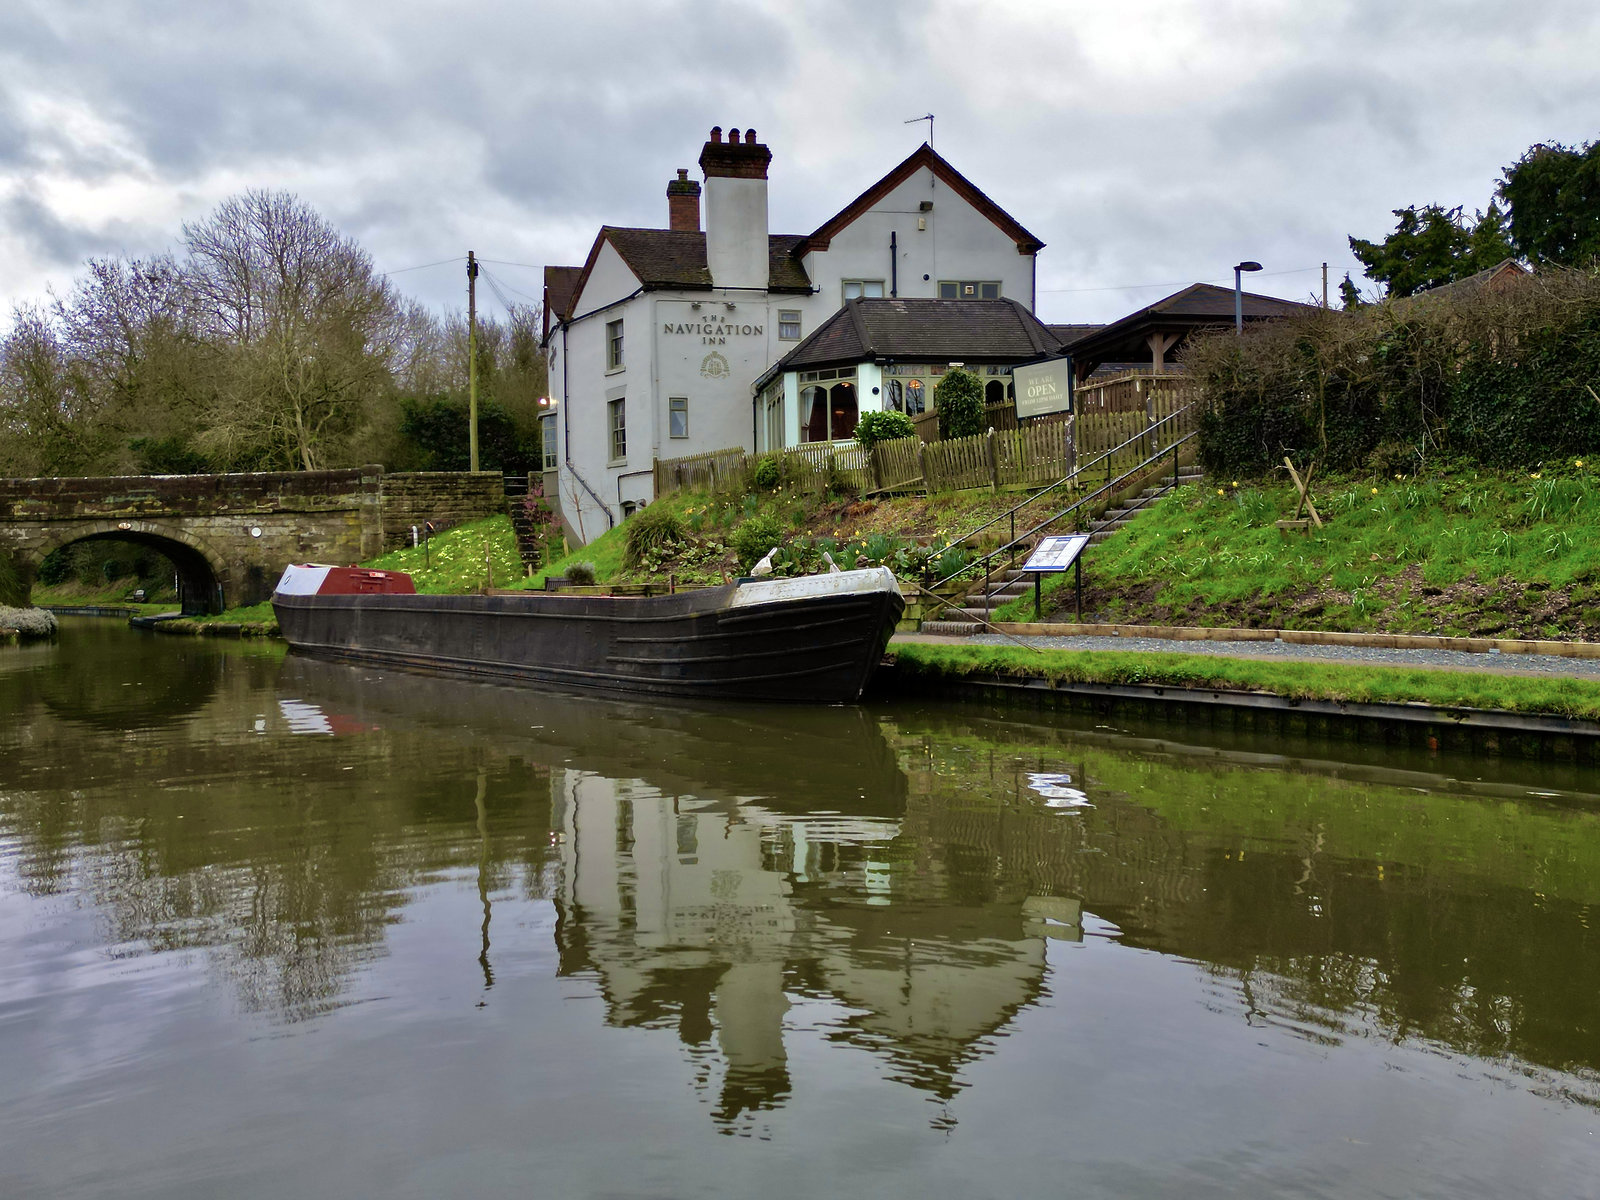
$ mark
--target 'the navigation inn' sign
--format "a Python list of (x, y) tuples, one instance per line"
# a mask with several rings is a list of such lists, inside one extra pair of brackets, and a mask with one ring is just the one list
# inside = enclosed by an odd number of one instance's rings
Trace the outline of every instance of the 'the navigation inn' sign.
[(714, 320), (684, 322), (663, 322), (663, 335), (682, 335), (699, 336), (702, 345), (726, 345), (730, 336), (763, 336), (763, 326), (759, 324), (746, 324), (731, 323)]
[(1015, 368), (1013, 372), (1016, 412), (1019, 419), (1072, 411), (1073, 372), (1070, 358), (1059, 358)]

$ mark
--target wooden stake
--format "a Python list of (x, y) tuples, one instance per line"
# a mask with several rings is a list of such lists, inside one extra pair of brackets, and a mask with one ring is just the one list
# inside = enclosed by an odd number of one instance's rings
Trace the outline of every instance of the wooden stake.
[[(1285, 455), (1284, 463), (1314, 524), (1320, 529), (1324, 527), (1321, 519), (1315, 508), (1308, 491), (1309, 481), (1314, 470), (1315, 464), (1307, 471), (1306, 481), (1302, 481), (1291, 460)], [(1301, 507), (1298, 503), (1294, 514), (1298, 518)]]

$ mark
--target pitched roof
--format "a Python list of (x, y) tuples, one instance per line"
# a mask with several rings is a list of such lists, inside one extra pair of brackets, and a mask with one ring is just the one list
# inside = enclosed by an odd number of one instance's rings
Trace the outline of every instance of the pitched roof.
[(576, 286), (584, 268), (576, 266), (545, 266), (544, 271), (544, 327), (547, 335), (553, 320), (565, 319), (568, 314), (570, 304), (576, 293)]
[(1514, 258), (1509, 257), (1488, 268), (1454, 281), (1414, 293), (1416, 297), (1461, 296), (1487, 289), (1492, 290), (1512, 284), (1519, 279), (1533, 274)]
[(895, 299), (864, 298), (850, 300), (767, 372), (757, 386), (781, 372), (864, 361), (895, 360), (1024, 362), (1060, 351), (1062, 342), (1023, 305), (1013, 299), (985, 300)]
[[(660, 288), (711, 289), (713, 285), (706, 252), (706, 233), (698, 231), (603, 226), (573, 286), (573, 298), (581, 296), (603, 244), (609, 242), (646, 291)], [(793, 249), (804, 239), (799, 235), (769, 234), (769, 290), (781, 293), (810, 293), (811, 282)]]
[[(1082, 371), (1091, 364), (1108, 361), (1148, 361), (1149, 352), (1144, 340), (1152, 332), (1178, 333), (1182, 338), (1197, 329), (1232, 324), (1235, 314), (1233, 289), (1199, 282), (1073, 341), (1070, 352)], [(1268, 319), (1311, 310), (1313, 305), (1247, 292), (1242, 293), (1242, 308), (1245, 321)]]
[(1021, 253), (1036, 253), (1045, 244), (1023, 227), (980, 189), (925, 143), (918, 149), (812, 233), (794, 250), (797, 256), (815, 250), (826, 250), (833, 236), (851, 223), (920, 169), (927, 168), (1013, 240)]
[(1074, 343), (1105, 328), (1104, 324), (1051, 324), (1046, 326), (1065, 346), (1069, 347)]

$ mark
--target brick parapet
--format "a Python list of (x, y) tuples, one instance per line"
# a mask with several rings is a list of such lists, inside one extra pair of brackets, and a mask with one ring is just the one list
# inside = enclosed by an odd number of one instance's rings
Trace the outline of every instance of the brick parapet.
[(436, 526), (457, 524), (504, 513), (506, 505), (503, 476), (495, 472), (404, 472), (384, 475), (382, 479), (382, 517), (384, 549), (393, 549), (409, 543), (411, 528), (432, 521)]

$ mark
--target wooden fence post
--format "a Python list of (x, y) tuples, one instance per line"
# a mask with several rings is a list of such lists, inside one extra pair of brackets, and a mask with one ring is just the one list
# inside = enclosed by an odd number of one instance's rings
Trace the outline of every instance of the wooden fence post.
[(996, 442), (996, 431), (992, 425), (988, 430), (986, 436), (986, 450), (991, 480), (992, 491), (998, 492), (1000, 487), (998, 453)]
[(932, 489), (928, 479), (925, 461), (925, 448), (926, 444), (919, 439), (915, 451), (915, 458), (918, 474), (924, 486), (924, 494), (932, 494)]

